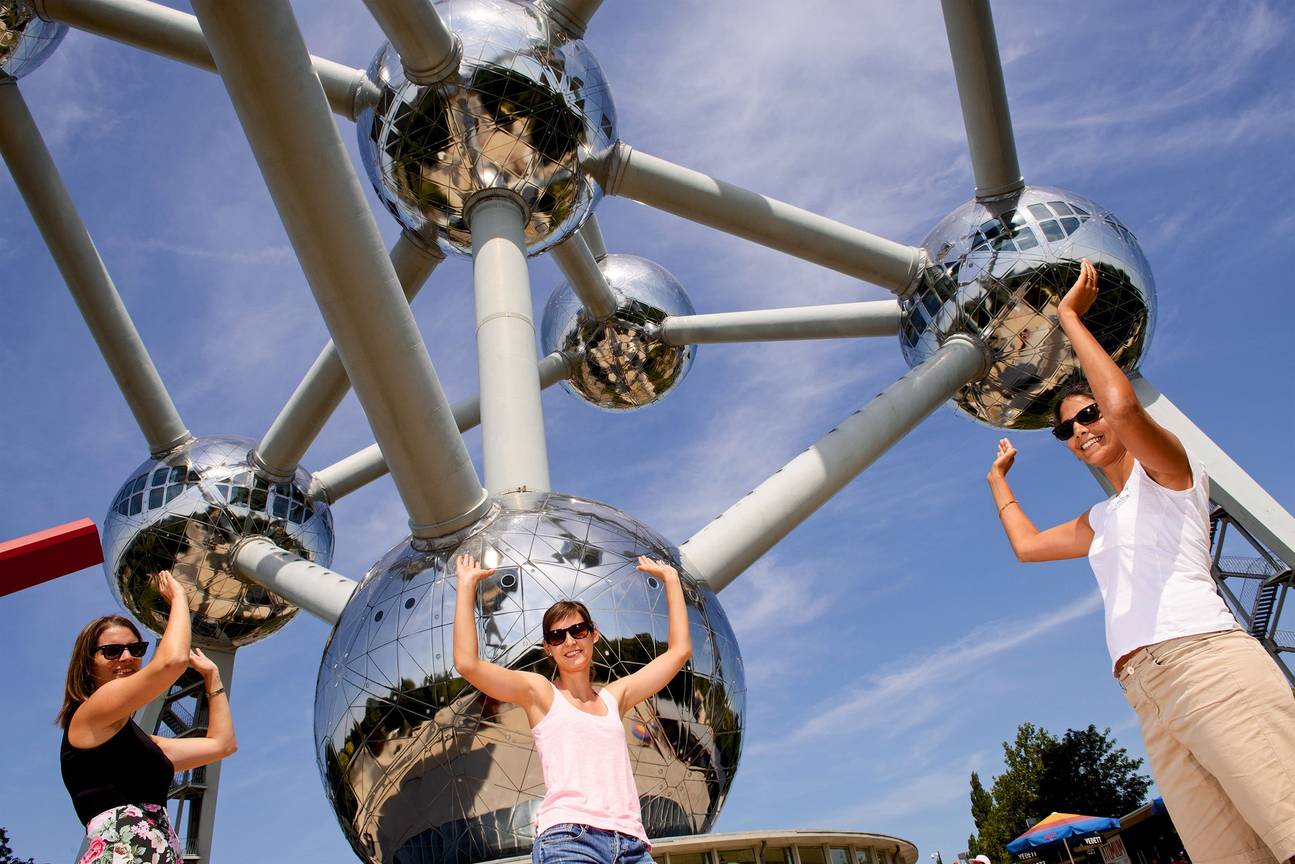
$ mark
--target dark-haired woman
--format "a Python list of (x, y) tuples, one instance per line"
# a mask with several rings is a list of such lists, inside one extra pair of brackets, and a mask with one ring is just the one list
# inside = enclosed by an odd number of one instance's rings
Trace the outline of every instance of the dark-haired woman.
[[(61, 772), (78, 816), (86, 827), (89, 846), (80, 864), (178, 864), (181, 854), (165, 808), (173, 773), (211, 763), (235, 752), (236, 742), (228, 701), (216, 665), (190, 643), (190, 615), (184, 588), (164, 570), (158, 575), (158, 591), (170, 607), (166, 627), (152, 660), (142, 665), (147, 646), (133, 622), (115, 614), (90, 621), (77, 637), (67, 674), (64, 703), (56, 721), (62, 729)], [(148, 735), (132, 720), (132, 714), (166, 692), (188, 667), (194, 668), (204, 680), (208, 704), (207, 737), (175, 739)]]
[(550, 606), (542, 620), (544, 650), (556, 666), (559, 679), (555, 682), (535, 673), (513, 670), (479, 659), (474, 606), (477, 584), (495, 571), (480, 567), (474, 558), (464, 555), (456, 560), (457, 592), (453, 658), (460, 675), (484, 694), (499, 701), (519, 705), (527, 714), (545, 778), (545, 795), (536, 814), (533, 864), (651, 864), (650, 845), (642, 824), (638, 794), (630, 762), (622, 719), (630, 710), (665, 687), (692, 656), (687, 614), (680, 576), (672, 566), (641, 556), (636, 569), (659, 579), (665, 587), (668, 607), (668, 649), (636, 672), (595, 689), (591, 677), (594, 644), (599, 634), (585, 605), (568, 599)]
[(1295, 698), (1280, 669), (1258, 642), (1241, 629), (1216, 590), (1210, 572), (1209, 485), (1202, 466), (1190, 458), (1180, 441), (1145, 412), (1125, 375), (1102, 348), (1081, 320), (1097, 297), (1097, 272), (1086, 259), (1079, 278), (1059, 304), (1059, 320), (1085, 373), (1088, 383), (1066, 392), (1055, 407), (1053, 432), (1081, 463), (1101, 471), (1117, 493), (1070, 521), (1040, 532), (1027, 517), (1006, 479), (1017, 451), (1003, 438), (987, 478), (1005, 531), (1018, 560), (1030, 562), (1089, 557), (1104, 603), (1107, 641), (1114, 673), (1140, 722), (1152, 772), (1189, 855), (1196, 864), (1254, 864), (1295, 859)]

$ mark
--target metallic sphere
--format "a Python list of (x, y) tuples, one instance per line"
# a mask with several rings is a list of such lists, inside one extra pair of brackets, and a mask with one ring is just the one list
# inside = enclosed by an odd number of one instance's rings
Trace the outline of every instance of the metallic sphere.
[(296, 605), (232, 573), (230, 551), (243, 537), (264, 536), (287, 550), (327, 567), (332, 558), (334, 535), (329, 507), (306, 496), (311, 475), (299, 468), (291, 482), (275, 483), (256, 475), (247, 459), (256, 442), (239, 436), (199, 437), (160, 459), (145, 461), (120, 488), (104, 521), (105, 566), (110, 586), (124, 606), (142, 623), (159, 634), (165, 627), (168, 608), (156, 592), (155, 575), (166, 568), (185, 586), (193, 614), (193, 642), (226, 650), (254, 642), (280, 629), (297, 613)]
[(993, 354), (993, 365), (987, 376), (964, 387), (954, 399), (959, 408), (975, 419), (1000, 428), (1035, 429), (1050, 425), (1050, 410), (1060, 390), (1082, 376), (1073, 351), (1058, 324), (1057, 305), (1078, 276), (1080, 259), (1089, 258), (1098, 271), (1098, 299), (1084, 319), (1098, 341), (1125, 371), (1135, 370), (1150, 340), (1155, 318), (1155, 288), (1150, 268), (1135, 237), (1110, 211), (1083, 197), (1057, 189), (1036, 186), (1000, 199), (968, 202), (941, 221), (923, 242), (930, 261), (902, 301), (901, 348), (910, 367), (920, 364), (954, 333), (969, 333), (981, 339)]
[(65, 24), (51, 22), (38, 17), (30, 0), (0, 0), (0, 78), (7, 76), (17, 79), (22, 77), (36, 68), (47, 58), (63, 39), (68, 29)]
[(471, 235), (463, 210), (472, 195), (484, 189), (505, 188), (519, 194), (530, 210), (524, 233), (529, 255), (537, 254), (568, 237), (582, 223), (602, 194), (596, 182), (581, 168), (579, 157), (605, 149), (615, 140), (615, 109), (601, 68), (582, 40), (570, 38), (537, 7), (521, 0), (439, 0), (435, 8), (464, 44), (464, 58), (456, 78), (446, 85), (422, 86), (406, 81), (398, 55), (388, 43), (378, 54), (367, 72), (379, 92), (374, 105), (365, 108), (356, 119), (361, 158), (380, 199), (404, 227), (419, 232), (433, 227), (446, 251), (471, 254)]
[[(541, 619), (549, 605), (565, 597), (586, 603), (601, 634), (595, 652), (594, 679), (596, 686), (639, 669), (666, 648), (668, 624), (664, 586), (634, 568), (641, 553), (679, 564), (676, 548), (628, 515), (602, 503), (548, 492), (504, 494), (471, 537), (454, 547), (422, 551), (406, 540), (370, 569), (334, 629), (321, 663), (315, 699), (315, 738), (321, 775), (342, 829), (362, 861), (475, 862), (528, 853), (544, 781), (524, 710), (485, 697), (457, 674), (451, 659), (456, 590), (453, 557), (467, 551), (499, 569), (479, 586), (476, 602), (479, 649), (485, 659), (515, 669), (555, 674), (541, 647)], [(691, 662), (660, 694), (636, 707), (624, 721), (647, 834), (657, 837), (707, 832), (716, 820), (737, 768), (745, 718), (744, 672), (735, 636), (713, 591), (683, 575), (693, 649)]]
[(551, 295), (543, 316), (541, 341), (546, 354), (555, 351), (578, 352), (583, 357), (574, 375), (562, 384), (570, 392), (594, 406), (611, 411), (633, 410), (658, 401), (684, 378), (693, 363), (695, 347), (669, 345), (660, 338), (658, 325), (668, 316), (694, 314), (694, 307), (678, 281), (662, 266), (633, 255), (611, 254), (598, 263), (618, 300), (617, 314), (605, 321), (596, 321), (585, 309), (569, 283), (564, 283)]

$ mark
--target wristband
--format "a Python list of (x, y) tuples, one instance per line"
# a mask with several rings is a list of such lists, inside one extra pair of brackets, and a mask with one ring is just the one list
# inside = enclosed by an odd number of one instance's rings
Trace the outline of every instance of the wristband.
[(1013, 504), (1018, 504), (1017, 500), (1013, 498), (1000, 507), (998, 509), (998, 514), (1001, 516), (1005, 509)]
[(222, 685), (221, 687), (214, 691), (210, 692), (206, 694), (208, 700), (225, 693), (225, 689)]

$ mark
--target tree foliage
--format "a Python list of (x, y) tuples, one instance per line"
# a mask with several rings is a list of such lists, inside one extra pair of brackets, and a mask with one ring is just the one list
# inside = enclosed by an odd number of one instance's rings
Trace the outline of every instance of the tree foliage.
[(30, 858), (24, 859), (18, 858), (13, 852), (9, 844), (9, 837), (5, 828), (0, 827), (0, 864), (35, 864), (34, 860)]
[(1023, 722), (1012, 742), (1003, 742), (1005, 771), (995, 778), (987, 791), (977, 773), (972, 772), (970, 794), (972, 815), (976, 830), (967, 843), (970, 854), (985, 854), (996, 864), (1008, 864), (1011, 859), (1005, 845), (1053, 811), (1099, 816), (1121, 816), (1143, 803), (1151, 779), (1138, 771), (1143, 760), (1130, 757), (1125, 749), (1118, 746), (1108, 729), (1099, 731), (1092, 724), (1083, 730), (1069, 730), (1059, 739), (1043, 728)]

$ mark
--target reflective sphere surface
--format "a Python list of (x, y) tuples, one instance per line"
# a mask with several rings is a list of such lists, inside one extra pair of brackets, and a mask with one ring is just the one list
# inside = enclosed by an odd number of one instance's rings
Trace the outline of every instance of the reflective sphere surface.
[(659, 400), (685, 377), (694, 359), (695, 345), (676, 346), (665, 343), (649, 325), (658, 325), (666, 316), (694, 314), (694, 307), (678, 281), (664, 267), (633, 255), (610, 254), (598, 264), (618, 299), (617, 315), (606, 321), (596, 321), (585, 309), (569, 283), (562, 283), (551, 296), (544, 311), (541, 340), (545, 354), (555, 351), (582, 352), (583, 359), (574, 375), (562, 383), (565, 389), (598, 408), (614, 411), (640, 408)]
[[(338, 622), (322, 659), (315, 699), (315, 736), (321, 775), (343, 830), (361, 859), (376, 862), (477, 862), (530, 851), (533, 820), (545, 786), (525, 713), (519, 707), (490, 700), (458, 676), (451, 659), (456, 587), (452, 559), (469, 551), (499, 569), (479, 586), (476, 602), (479, 649), (484, 659), (515, 669), (555, 674), (541, 647), (541, 616), (553, 602), (567, 597), (585, 602), (600, 632), (593, 675), (596, 686), (634, 672), (666, 648), (668, 626), (664, 586), (634, 569), (640, 553), (678, 563), (676, 548), (626, 514), (599, 502), (550, 493), (514, 493), (500, 497), (477, 533), (457, 547), (424, 552), (402, 542), (372, 567)], [(709, 831), (718, 816), (738, 764), (744, 719), (745, 676), (735, 637), (714, 593), (683, 575), (693, 648), (692, 660), (668, 687), (625, 717), (626, 737), (648, 835), (657, 837)]]
[(1057, 305), (1079, 274), (1079, 261), (1087, 256), (1098, 270), (1098, 298), (1084, 320), (1099, 342), (1126, 372), (1136, 368), (1150, 340), (1155, 316), (1155, 293), (1152, 273), (1135, 237), (1110, 211), (1079, 195), (1046, 187), (1027, 187), (1018, 194), (991, 201), (973, 201), (957, 209), (938, 224), (923, 243), (930, 262), (901, 301), (904, 316), (899, 339), (907, 362), (913, 367), (925, 360), (953, 333), (970, 333), (982, 339), (993, 355), (993, 366), (987, 376), (964, 387), (954, 399), (959, 408), (975, 419), (1001, 428), (1034, 429), (1050, 426), (1052, 405), (1061, 389), (1081, 376), (1072, 348), (1058, 324)]
[(103, 525), (105, 565), (110, 586), (124, 606), (144, 625), (161, 634), (169, 610), (156, 591), (155, 577), (159, 570), (168, 569), (185, 587), (193, 613), (192, 633), (195, 644), (227, 649), (256, 641), (283, 627), (298, 610), (289, 601), (233, 574), (229, 553), (236, 542), (247, 536), (264, 536), (283, 548), (326, 567), (331, 561), (334, 537), (329, 507), (306, 497), (311, 475), (299, 468), (291, 483), (273, 483), (255, 475), (246, 458), (257, 442), (229, 435), (198, 438), (159, 460), (149, 459), (133, 472), (115, 497)]
[(582, 39), (571, 39), (538, 8), (520, 0), (439, 0), (436, 10), (464, 44), (464, 57), (456, 80), (437, 86), (420, 86), (405, 79), (400, 60), (390, 44), (380, 51), (367, 71), (378, 90), (377, 104), (364, 109), (356, 119), (361, 158), (378, 195), (403, 226), (419, 232), (434, 227), (445, 250), (471, 254), (471, 236), (462, 211), (473, 194), (487, 188), (507, 188), (519, 194), (530, 209), (525, 236), (529, 254), (536, 254), (563, 240), (577, 228), (603, 193), (579, 165), (579, 154), (603, 150), (615, 140), (615, 110), (602, 70)]
[(0, 0), (0, 77), (9, 76), (17, 79), (37, 68), (52, 52), (67, 34), (67, 25), (43, 20), (37, 16), (30, 0)]

